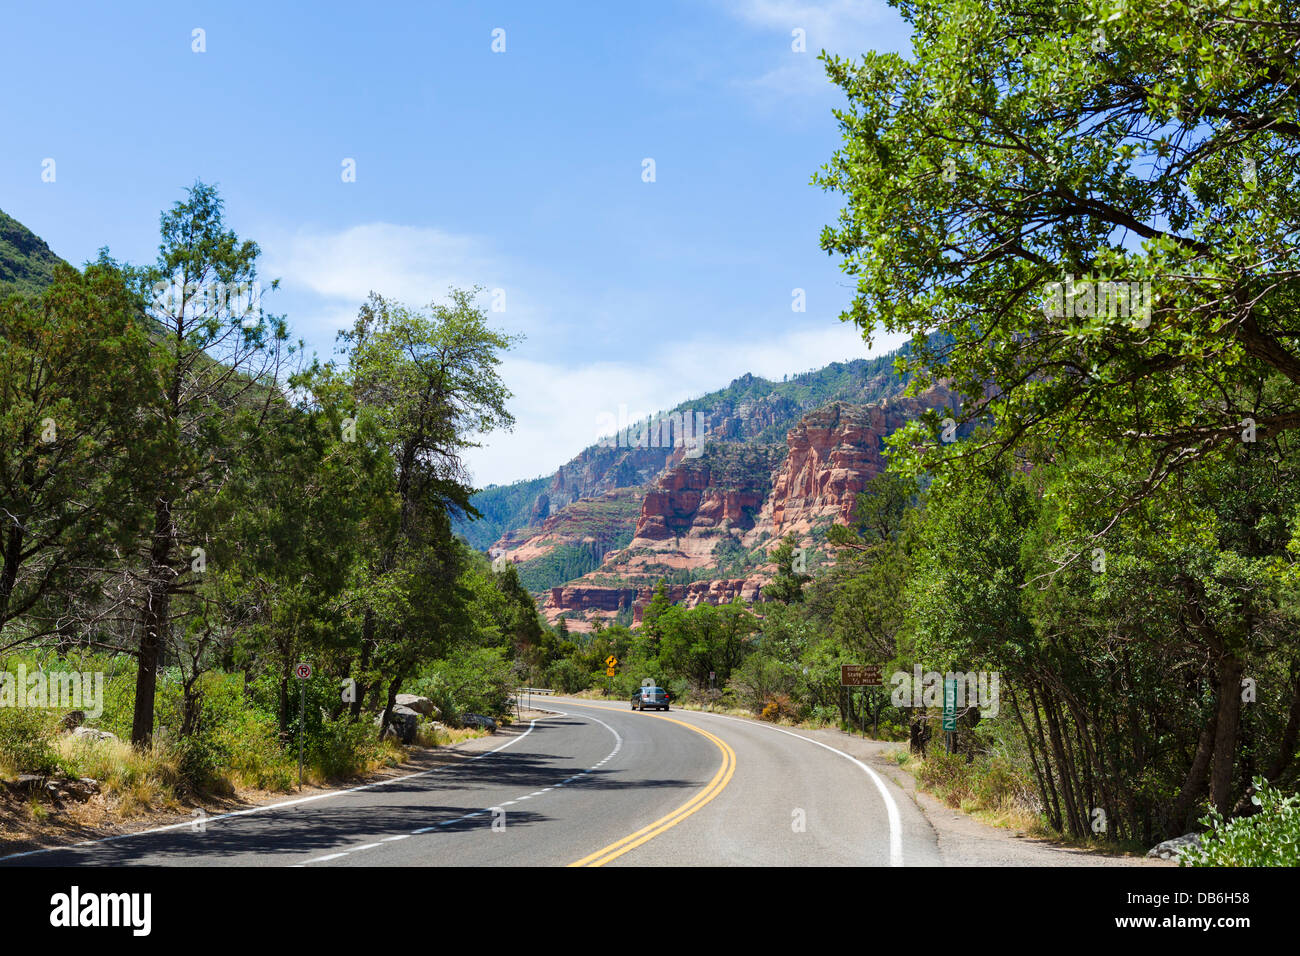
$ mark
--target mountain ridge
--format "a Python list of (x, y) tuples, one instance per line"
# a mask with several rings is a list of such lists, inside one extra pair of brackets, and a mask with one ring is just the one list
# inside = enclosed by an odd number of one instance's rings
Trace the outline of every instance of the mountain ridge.
[[(776, 382), (750, 373), (738, 377), (726, 386), (682, 402), (658, 416), (703, 415), (707, 440), (715, 442), (784, 443), (786, 433), (804, 413), (836, 401), (866, 405), (901, 394), (909, 381), (895, 372), (895, 359), (911, 350), (907, 343), (899, 349), (878, 357), (835, 362)], [(477, 491), (470, 501), (484, 516), (476, 521), (463, 516), (454, 521), (454, 530), (477, 550), (492, 552), (505, 535), (540, 526), (551, 515), (567, 505), (621, 488), (647, 486), (683, 457), (683, 447), (608, 447), (594, 442), (550, 474), (505, 485), (493, 485)]]

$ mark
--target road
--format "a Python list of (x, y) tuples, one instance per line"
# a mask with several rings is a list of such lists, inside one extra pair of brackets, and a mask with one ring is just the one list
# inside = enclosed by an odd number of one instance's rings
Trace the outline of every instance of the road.
[(470, 743), (480, 751), (448, 765), (362, 787), (344, 789), (207, 819), (200, 833), (189, 824), (55, 850), (0, 858), (0, 865), (88, 866), (564, 866), (761, 865), (846, 866), (934, 865), (941, 863), (934, 832), (917, 806), (893, 784), (842, 751), (783, 728), (698, 712), (640, 713), (616, 702), (545, 698), (541, 706), (561, 711)]

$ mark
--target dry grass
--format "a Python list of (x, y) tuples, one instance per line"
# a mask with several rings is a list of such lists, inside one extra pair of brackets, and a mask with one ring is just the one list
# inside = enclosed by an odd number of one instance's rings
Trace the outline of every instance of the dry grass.
[(55, 745), (58, 752), (75, 769), (76, 775), (98, 779), (115, 815), (128, 818), (159, 810), (176, 811), (181, 805), (177, 794), (183, 782), (176, 755), (156, 745), (146, 750), (139, 750), (120, 740), (89, 740), (67, 736), (60, 738)]
[(963, 757), (933, 751), (928, 758), (918, 758), (904, 748), (889, 751), (884, 755), (914, 776), (918, 788), (983, 823), (1040, 837), (1056, 837), (1045, 826), (1024, 780), (1019, 779), (1003, 762), (976, 761), (968, 764)]
[(420, 746), (432, 748), (450, 746), (468, 740), (489, 735), (487, 731), (480, 728), (469, 727), (461, 728), (451, 728), (444, 725), (437, 725), (427, 722), (422, 722), (417, 735), (416, 741)]

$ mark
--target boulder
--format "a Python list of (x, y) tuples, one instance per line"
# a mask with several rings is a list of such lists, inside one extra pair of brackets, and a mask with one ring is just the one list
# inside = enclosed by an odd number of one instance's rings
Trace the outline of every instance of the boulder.
[(1189, 847), (1199, 847), (1201, 843), (1201, 836), (1197, 833), (1190, 833), (1162, 842), (1147, 852), (1147, 857), (1153, 858), (1177, 860)]
[(41, 792), (45, 787), (47, 778), (34, 774), (21, 774), (15, 780), (7, 782), (7, 786), (12, 790), (19, 793), (35, 794)]
[(48, 784), (47, 788), (56, 799), (70, 799), (82, 803), (101, 791), (98, 780), (84, 777), (76, 779), (62, 779)]
[(95, 741), (118, 741), (117, 736), (113, 733), (86, 726), (78, 726), (72, 732), (72, 736), (81, 739)]
[(438, 716), (440, 712), (431, 699), (413, 694), (397, 694), (396, 699), (396, 704), (410, 709), (425, 717), (434, 718)]
[(495, 733), (497, 729), (497, 724), (492, 718), (482, 715), (469, 713), (462, 715), (461, 720), (462, 726), (469, 727), (477, 727), (488, 730), (491, 733)]
[[(399, 704), (393, 708), (388, 725), (384, 728), (381, 738), (392, 736), (396, 737), (402, 744), (410, 744), (414, 743), (419, 725), (420, 714), (408, 707)], [(375, 723), (379, 724), (383, 717), (382, 713), (376, 717)]]

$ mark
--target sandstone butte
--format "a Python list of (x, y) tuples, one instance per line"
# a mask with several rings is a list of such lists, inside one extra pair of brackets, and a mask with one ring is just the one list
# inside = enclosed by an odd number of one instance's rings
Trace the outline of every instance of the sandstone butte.
[[(552, 624), (566, 611), (582, 617), (569, 619), (570, 630), (587, 631), (594, 617), (610, 618), (630, 606), (636, 624), (653, 593), (653, 585), (664, 568), (697, 570), (716, 567), (712, 551), (723, 535), (730, 535), (742, 548), (751, 549), (762, 543), (773, 548), (784, 535), (793, 532), (803, 545), (811, 544), (813, 527), (831, 522), (848, 523), (860, 491), (885, 468), (884, 438), (928, 409), (956, 406), (956, 396), (940, 384), (916, 397), (897, 397), (871, 405), (832, 403), (805, 415), (787, 432), (784, 450), (776, 445), (765, 462), (763, 446), (733, 445), (728, 455), (746, 459), (741, 465), (721, 468), (705, 459), (674, 458), (643, 497), (632, 541), (626, 548), (610, 553), (599, 570), (548, 591), (541, 611)], [(670, 600), (688, 607), (729, 602), (738, 595), (747, 602), (759, 602), (774, 569), (766, 564), (743, 578), (715, 577), (669, 587)], [(527, 540), (502, 540), (514, 560), (524, 560), (538, 553), (539, 534)], [(608, 584), (610, 578), (625, 580), (621, 587)]]

